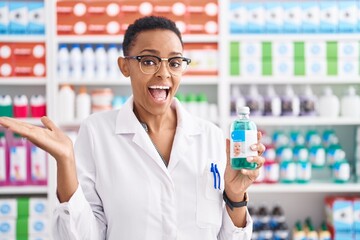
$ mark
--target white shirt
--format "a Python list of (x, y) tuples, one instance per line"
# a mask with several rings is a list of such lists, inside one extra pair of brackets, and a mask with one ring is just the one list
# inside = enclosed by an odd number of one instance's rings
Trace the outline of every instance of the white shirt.
[[(211, 123), (193, 116), (186, 112), (176, 98), (171, 105), (176, 109), (178, 121), (169, 163), (166, 167), (150, 138), (136, 117), (133, 112), (133, 101), (132, 96), (121, 109), (93, 114), (81, 124), (79, 132), (75, 145), (75, 153), (79, 183), (79, 187), (69, 201), (58, 205), (54, 213), (54, 239), (84, 239), (133, 240), (242, 240), (251, 238), (252, 228), (252, 221), (248, 212), (246, 217), (247, 223), (246, 228), (238, 228), (233, 225), (222, 200), (222, 193), (224, 186), (223, 178), (226, 162), (225, 139), (220, 129)], [(212, 163), (217, 165), (221, 176), (220, 189), (214, 189), (214, 177), (210, 169)]]

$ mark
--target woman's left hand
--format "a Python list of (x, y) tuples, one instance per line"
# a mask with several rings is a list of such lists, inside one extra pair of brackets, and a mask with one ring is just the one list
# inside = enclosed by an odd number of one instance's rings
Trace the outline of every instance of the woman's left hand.
[(225, 184), (225, 190), (227, 195), (232, 201), (237, 202), (243, 201), (244, 197), (244, 194), (247, 190), (250, 185), (255, 181), (259, 174), (259, 169), (263, 166), (265, 159), (261, 156), (265, 150), (265, 146), (260, 142), (262, 136), (261, 132), (257, 132), (258, 143), (251, 146), (252, 150), (258, 150), (258, 156), (253, 157), (249, 157), (246, 159), (250, 162), (254, 162), (257, 163), (257, 169), (253, 170), (246, 169), (236, 170), (231, 167), (230, 160), (230, 141), (228, 138), (226, 141), (227, 165), (226, 166), (224, 178)]

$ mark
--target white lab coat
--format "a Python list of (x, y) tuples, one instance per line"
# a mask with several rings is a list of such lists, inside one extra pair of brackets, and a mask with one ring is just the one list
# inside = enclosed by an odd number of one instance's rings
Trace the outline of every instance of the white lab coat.
[[(223, 175), (226, 163), (225, 140), (221, 130), (213, 124), (193, 116), (187, 113), (176, 98), (171, 105), (176, 109), (178, 121), (169, 163), (166, 167), (148, 135), (133, 113), (133, 101), (132, 96), (121, 109), (117, 110), (93, 114), (81, 124), (78, 137), (75, 145), (75, 152), (78, 177), (80, 185), (69, 201), (58, 205), (54, 213), (54, 239), (76, 239), (83, 240), (87, 239), (130, 240), (242, 240), (251, 238), (252, 224), (251, 216), (247, 212), (247, 226), (243, 228), (238, 228), (233, 225), (222, 200), (222, 191), (224, 187)], [(221, 178), (221, 190), (214, 189), (214, 178), (210, 170), (211, 163), (217, 163)]]

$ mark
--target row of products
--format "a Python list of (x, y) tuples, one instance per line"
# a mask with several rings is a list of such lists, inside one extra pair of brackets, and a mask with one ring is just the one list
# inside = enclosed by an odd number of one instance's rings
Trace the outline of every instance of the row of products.
[(42, 95), (32, 95), (29, 100), (26, 95), (15, 95), (12, 100), (11, 95), (0, 95), (0, 116), (3, 116), (19, 118), (25, 118), (30, 117), (35, 118), (39, 118), (46, 115), (46, 98)]
[(193, 116), (197, 116), (201, 118), (206, 119), (215, 123), (218, 121), (218, 111), (217, 104), (213, 103), (209, 103), (208, 100), (207, 95), (204, 93), (189, 93), (185, 94), (180, 92), (181, 93), (177, 93), (176, 97), (182, 104)]
[(299, 1), (243, 1), (235, 0), (230, 2), (229, 10), (230, 32), (233, 33), (351, 33), (360, 31), (360, 22), (358, 18), (358, 12), (360, 12), (360, 6), (359, 1), (355, 0), (344, 1), (340, 0)]
[(331, 118), (341, 117), (350, 118), (360, 118), (360, 97), (356, 92), (356, 88), (352, 86), (347, 87), (347, 88), (342, 96), (336, 96), (328, 85), (322, 89), (323, 93), (319, 96), (315, 95), (310, 85), (305, 85), (302, 92), (296, 93), (291, 85), (287, 85), (283, 88), (283, 92), (281, 95), (276, 92), (273, 85), (267, 85), (266, 89), (263, 89), (265, 93), (260, 93), (257, 85), (250, 85), (248, 89), (241, 91), (240, 86), (234, 85), (231, 90), (232, 91), (231, 96), (230, 111), (231, 115), (236, 115), (236, 107), (249, 106), (251, 111), (251, 116), (315, 116)]
[(233, 76), (330, 76), (345, 76), (354, 77), (359, 76), (359, 41), (355, 40), (339, 40), (335, 41), (321, 40), (294, 41), (292, 40), (268, 41), (236, 41), (230, 42), (230, 76)]
[(57, 1), (56, 9), (57, 13), (57, 33), (60, 35), (105, 35), (124, 34), (129, 24), (140, 17), (152, 15), (160, 15), (172, 19), (177, 25), (180, 31), (184, 34), (216, 34), (218, 31), (218, 8), (217, 1), (213, 0), (209, 1), (160, 1), (121, 1), (116, 1)]
[(45, 18), (44, 1), (26, 1), (0, 0), (0, 35), (7, 34), (17, 34), (39, 34), (43, 35), (45, 32)]
[(47, 185), (47, 156), (46, 152), (31, 143), (17, 134), (12, 134), (8, 131), (0, 129), (0, 185)]
[(313, 179), (319, 179), (327, 181), (331, 180), (337, 183), (345, 183), (349, 181), (351, 176), (351, 169), (350, 164), (346, 158), (345, 150), (343, 150), (333, 129), (327, 129), (321, 134), (316, 130), (309, 130), (305, 133), (295, 130), (286, 133), (283, 131), (275, 131), (271, 137), (265, 133), (263, 139), (266, 149), (263, 155), (265, 159), (264, 167), (260, 169), (259, 177), (255, 181), (261, 183), (275, 183), (279, 182), (288, 183), (307, 183)]
[(21, 42), (17, 43), (5, 42), (0, 42), (0, 77), (44, 77), (46, 74), (46, 53), (45, 44), (42, 42)]
[(356, 240), (360, 239), (360, 196), (329, 196), (324, 199), (325, 204), (326, 222), (329, 229), (331, 233), (333, 240)]
[(295, 240), (332, 240), (331, 232), (329, 230), (326, 224), (326, 222), (321, 223), (321, 226), (318, 228), (315, 227), (310, 217), (307, 217), (303, 224), (299, 219), (295, 224), (293, 230), (292, 239)]
[(48, 239), (50, 232), (50, 228), (49, 209), (48, 202), (47, 198), (41, 197), (21, 197), (17, 198), (4, 198), (0, 199), (0, 239)]

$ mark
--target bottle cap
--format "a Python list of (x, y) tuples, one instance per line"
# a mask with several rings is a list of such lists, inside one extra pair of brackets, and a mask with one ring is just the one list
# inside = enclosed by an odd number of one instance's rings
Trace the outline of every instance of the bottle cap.
[(250, 114), (250, 108), (246, 106), (239, 106), (237, 109), (238, 114)]
[(205, 93), (200, 93), (197, 97), (197, 102), (207, 102), (208, 101), (207, 97)]
[(1, 131), (0, 132), (0, 138), (5, 137), (5, 132)]
[(87, 94), (87, 88), (85, 86), (81, 86), (79, 90), (79, 94)]

